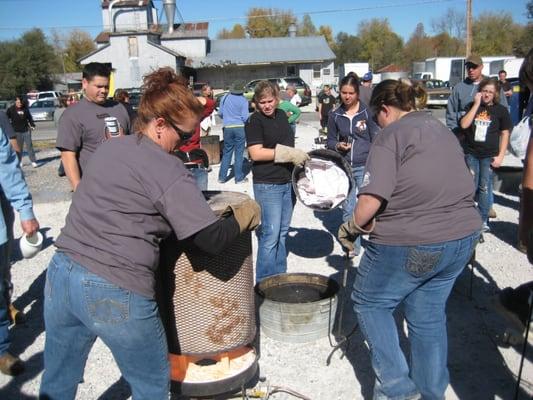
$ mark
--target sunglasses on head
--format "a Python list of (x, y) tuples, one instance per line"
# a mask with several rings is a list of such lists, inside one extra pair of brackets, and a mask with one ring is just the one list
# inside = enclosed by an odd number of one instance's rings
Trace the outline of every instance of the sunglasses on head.
[(191, 139), (195, 132), (195, 130), (194, 130), (190, 132), (186, 132), (177, 127), (175, 124), (170, 121), (167, 121), (167, 122), (175, 131), (180, 137), (180, 139), (184, 142), (188, 141)]

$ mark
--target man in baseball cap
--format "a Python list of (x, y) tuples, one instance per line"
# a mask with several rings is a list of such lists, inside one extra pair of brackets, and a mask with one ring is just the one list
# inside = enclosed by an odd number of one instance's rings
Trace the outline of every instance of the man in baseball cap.
[(373, 75), (371, 71), (369, 71), (363, 75), (360, 87), (359, 94), (360, 101), (364, 104), (367, 105), (369, 104), (373, 89), (372, 87), (372, 83)]

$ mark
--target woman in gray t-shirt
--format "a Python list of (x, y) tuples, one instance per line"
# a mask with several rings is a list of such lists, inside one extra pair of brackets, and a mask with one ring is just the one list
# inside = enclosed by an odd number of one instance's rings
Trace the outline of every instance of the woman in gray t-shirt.
[(173, 231), (179, 240), (188, 239), (189, 243), (208, 253), (217, 254), (230, 244), (245, 230), (253, 229), (258, 223), (260, 208), (251, 200), (245, 202), (228, 218), (218, 219), (213, 213), (196, 185), (193, 177), (173, 152), (195, 129), (203, 108), (170, 68), (163, 68), (147, 76), (137, 118), (139, 134), (112, 138), (100, 145), (88, 163), (83, 178), (75, 191), (65, 226), (56, 242), (57, 250), (47, 269), (44, 312), (46, 331), (46, 340), (44, 353), (45, 365), (40, 391), (40, 397), (54, 399), (74, 399), (90, 349), (98, 336), (109, 347), (124, 377), (130, 383), (133, 399), (169, 399), (169, 369), (166, 338), (155, 298), (155, 274), (159, 261), (159, 243)]
[[(339, 231), (339, 240), (349, 251), (354, 238), (363, 233), (370, 233), (370, 239), (358, 269), (353, 292), (354, 308), (363, 333), (370, 347), (373, 367), (376, 375), (375, 396), (387, 398), (415, 398), (418, 394), (425, 398), (443, 398), (449, 380), (447, 368), (447, 341), (445, 305), (454, 283), (469, 259), (479, 236), (481, 221), (473, 200), (474, 192), (472, 178), (465, 164), (462, 149), (453, 134), (437, 120), (424, 112), (416, 111), (425, 103), (426, 93), (420, 86), (414, 86), (408, 81), (385, 80), (374, 89), (370, 104), (377, 122), (383, 129), (374, 142), (368, 157), (362, 186), (357, 205), (351, 220), (342, 225)], [(404, 312), (408, 327), (411, 354), (406, 358), (401, 349), (393, 313), (400, 303), (404, 303)]]

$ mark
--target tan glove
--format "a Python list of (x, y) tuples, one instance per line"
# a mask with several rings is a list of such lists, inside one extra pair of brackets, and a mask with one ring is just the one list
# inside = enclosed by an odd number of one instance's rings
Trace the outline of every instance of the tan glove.
[(261, 215), (261, 211), (260, 207), (257, 202), (251, 199), (248, 199), (243, 202), (237, 205), (231, 205), (226, 208), (222, 214), (223, 218), (233, 214), (234, 217), (239, 225), (240, 231), (242, 233), (246, 231), (250, 231), (255, 229), (260, 223)]
[(363, 228), (357, 225), (352, 217), (350, 220), (344, 223), (339, 227), (338, 234), (338, 238), (343, 248), (349, 251), (354, 251), (354, 242), (357, 238), (359, 236), (363, 234), (368, 234), (372, 232), (375, 226), (375, 219), (373, 219)]
[(295, 165), (302, 165), (310, 158), (308, 154), (302, 150), (287, 146), (279, 144), (275, 146), (275, 156), (274, 163), (287, 163), (289, 162)]

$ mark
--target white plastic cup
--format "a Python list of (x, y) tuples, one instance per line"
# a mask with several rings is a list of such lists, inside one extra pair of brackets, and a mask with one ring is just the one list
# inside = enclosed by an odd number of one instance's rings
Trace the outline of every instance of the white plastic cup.
[(120, 132), (119, 131), (119, 125), (118, 121), (116, 117), (107, 117), (104, 119), (106, 127), (110, 136), (112, 137), (117, 136), (119, 136)]
[(27, 259), (33, 258), (41, 249), (42, 247), (44, 236), (38, 231), (30, 237), (25, 234), (22, 235), (19, 242), (20, 250), (23, 257)]

